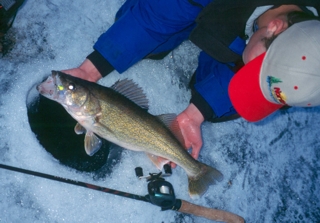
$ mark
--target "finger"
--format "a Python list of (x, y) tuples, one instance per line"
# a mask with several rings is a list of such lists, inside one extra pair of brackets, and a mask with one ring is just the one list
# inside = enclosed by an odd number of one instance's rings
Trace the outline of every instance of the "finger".
[(190, 141), (186, 140), (186, 144), (184, 146), (185, 149), (188, 150), (191, 148), (192, 148), (192, 143)]
[(199, 140), (195, 145), (194, 143), (192, 146), (191, 156), (195, 159), (198, 159), (199, 155), (202, 145), (202, 141), (200, 138), (200, 142)]
[(191, 155), (193, 158), (197, 160), (198, 159), (200, 150), (198, 151), (197, 151), (194, 149), (192, 149)]

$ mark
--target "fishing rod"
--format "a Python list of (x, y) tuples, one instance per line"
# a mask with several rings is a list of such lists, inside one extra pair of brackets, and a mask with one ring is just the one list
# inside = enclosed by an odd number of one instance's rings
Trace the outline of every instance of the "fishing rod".
[(142, 196), (121, 191), (99, 186), (97, 185), (60, 177), (39, 172), (29, 170), (6, 165), (0, 163), (0, 168), (22, 173), (43, 178), (65, 183), (83, 187), (90, 189), (99, 191), (115, 195), (133, 199), (142, 201), (150, 203), (161, 207), (163, 211), (166, 210), (171, 210), (178, 211), (183, 213), (190, 214), (206, 218), (210, 220), (219, 221), (229, 223), (244, 223), (244, 219), (242, 217), (227, 211), (209, 208), (193, 204), (184, 200), (175, 198), (174, 191), (172, 185), (167, 181), (165, 181), (163, 177), (171, 175), (171, 169), (165, 168), (165, 174), (160, 173), (156, 174), (149, 174), (149, 176), (143, 177), (142, 168), (138, 167), (135, 169), (137, 177), (141, 178), (146, 178), (148, 182), (148, 190), (149, 194)]

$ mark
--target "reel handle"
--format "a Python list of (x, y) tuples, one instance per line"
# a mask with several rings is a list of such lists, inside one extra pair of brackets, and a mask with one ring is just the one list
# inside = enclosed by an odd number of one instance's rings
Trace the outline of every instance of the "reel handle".
[(181, 212), (198, 216), (206, 218), (210, 220), (219, 221), (229, 223), (243, 223), (245, 222), (243, 218), (242, 217), (237, 215), (230, 212), (225, 211), (216, 209), (213, 209), (193, 204), (188, 202), (184, 200), (181, 200), (181, 206), (178, 211)]

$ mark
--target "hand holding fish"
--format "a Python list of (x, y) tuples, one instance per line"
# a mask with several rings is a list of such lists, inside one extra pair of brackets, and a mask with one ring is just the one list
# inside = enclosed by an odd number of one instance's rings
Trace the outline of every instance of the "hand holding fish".
[[(202, 115), (195, 105), (191, 103), (187, 108), (176, 117), (176, 120), (178, 123), (182, 137), (179, 138), (180, 143), (185, 146), (186, 151), (187, 150), (191, 148), (191, 155), (194, 159), (198, 159), (201, 148), (203, 144), (201, 134), (201, 125), (204, 120), (203, 116)], [(166, 160), (161, 157), (157, 157), (159, 163), (165, 163)], [(170, 165), (173, 169), (177, 166), (175, 163), (171, 162), (170, 161)]]
[(203, 141), (202, 143), (201, 130), (201, 125), (204, 120), (203, 116), (200, 112), (196, 107), (196, 106), (191, 103), (185, 110), (178, 115), (176, 119), (179, 124), (180, 130), (184, 139), (184, 145), (186, 149), (192, 148), (191, 154), (193, 158), (198, 159), (201, 147), (202, 147)]
[(86, 59), (79, 67), (71, 69), (65, 70), (63, 72), (70, 75), (92, 82), (96, 82), (103, 77), (101, 75), (100, 73), (90, 60)]

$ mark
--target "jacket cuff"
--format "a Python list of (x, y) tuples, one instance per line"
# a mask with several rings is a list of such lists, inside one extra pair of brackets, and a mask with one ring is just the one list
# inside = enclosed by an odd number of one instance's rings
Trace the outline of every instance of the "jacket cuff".
[(209, 120), (215, 117), (217, 117), (216, 116), (213, 110), (209, 104), (206, 101), (197, 91), (193, 91), (192, 94), (192, 96), (190, 100), (190, 103), (194, 104), (201, 113), (203, 115), (204, 119), (208, 121)]
[(98, 51), (94, 50), (92, 53), (87, 56), (87, 59), (91, 61), (92, 63), (100, 73), (104, 78), (106, 76), (114, 70), (114, 67), (101, 55)]

